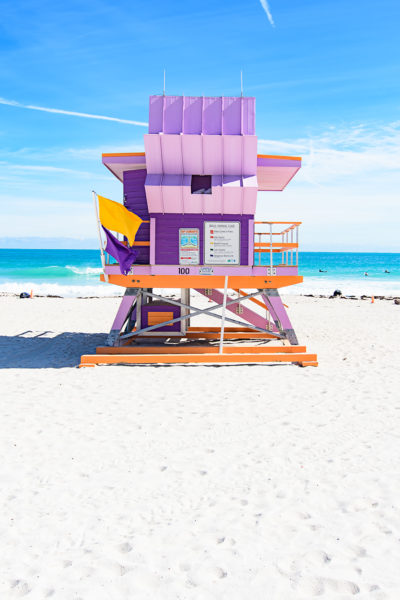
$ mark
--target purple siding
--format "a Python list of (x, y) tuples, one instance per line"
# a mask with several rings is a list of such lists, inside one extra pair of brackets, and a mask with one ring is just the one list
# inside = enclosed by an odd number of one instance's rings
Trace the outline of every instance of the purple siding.
[[(130, 210), (144, 220), (149, 220), (149, 215), (144, 185), (147, 172), (145, 168), (140, 170), (126, 171), (123, 174), (124, 205)], [(136, 236), (136, 241), (150, 241), (150, 223), (143, 223), (140, 227)], [(149, 247), (141, 247), (139, 255), (134, 264), (149, 264)]]
[(155, 264), (160, 265), (179, 265), (179, 228), (198, 228), (200, 232), (200, 265), (204, 264), (204, 244), (203, 238), (205, 221), (229, 221), (240, 222), (241, 241), (240, 244), (240, 265), (248, 265), (248, 241), (249, 229), (248, 222), (255, 217), (251, 215), (190, 214), (153, 214), (150, 216), (155, 218), (156, 226), (156, 235)]

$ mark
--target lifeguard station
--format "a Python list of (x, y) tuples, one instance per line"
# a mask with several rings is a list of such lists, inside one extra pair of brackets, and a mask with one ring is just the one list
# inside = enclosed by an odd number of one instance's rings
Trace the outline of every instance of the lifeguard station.
[[(306, 348), (299, 345), (295, 332), (279, 294), (279, 289), (303, 281), (298, 274), (298, 233), (300, 222), (263, 222), (255, 220), (258, 191), (282, 191), (301, 167), (301, 157), (258, 155), (255, 128), (255, 97), (196, 97), (159, 95), (149, 97), (149, 132), (144, 137), (145, 153), (103, 154), (103, 163), (123, 184), (123, 208), (139, 218), (140, 226), (132, 244), (125, 239), (117, 243), (133, 252), (117, 263), (111, 261), (109, 250), (118, 260), (119, 254), (106, 246), (100, 233), (103, 273), (100, 280), (124, 288), (125, 292), (108, 337), (107, 346), (97, 348), (96, 354), (82, 356), (81, 366), (109, 363), (239, 363), (293, 362), (304, 366), (317, 364), (316, 354), (306, 354)], [(215, 326), (204, 326), (205, 317), (216, 320)]]

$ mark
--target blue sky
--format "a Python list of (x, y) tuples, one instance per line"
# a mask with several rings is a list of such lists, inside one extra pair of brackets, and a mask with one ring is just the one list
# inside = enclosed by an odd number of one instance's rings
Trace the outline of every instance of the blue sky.
[(240, 95), (240, 72), (243, 68), (245, 94), (256, 96), (259, 149), (261, 153), (303, 155), (303, 168), (283, 193), (260, 193), (257, 216), (261, 219), (303, 219), (302, 236), (303, 250), (377, 250), (400, 251), (398, 231), (400, 222), (400, 45), (398, 41), (400, 6), (398, 0), (382, 0), (378, 3), (367, 0), (269, 0), (181, 2), (94, 1), (68, 2), (23, 1), (2, 3), (0, 33), (0, 237), (28, 236), (94, 238), (96, 233), (92, 207), (91, 189), (120, 200), (123, 186), (101, 165), (101, 152), (142, 150), (145, 126), (30, 109), (19, 106), (34, 106), (142, 122), (148, 121), (148, 95), (162, 92), (163, 68), (167, 72), (166, 93), (196, 95)]

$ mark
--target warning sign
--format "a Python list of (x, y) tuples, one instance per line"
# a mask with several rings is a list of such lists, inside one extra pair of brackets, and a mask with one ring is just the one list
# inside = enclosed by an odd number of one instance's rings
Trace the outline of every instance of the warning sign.
[(199, 233), (199, 229), (195, 228), (190, 229), (186, 228), (181, 228), (179, 231), (179, 264), (184, 265), (199, 265), (199, 254), (200, 246)]
[(232, 265), (236, 265), (240, 264), (240, 222), (216, 221), (218, 222), (205, 222), (204, 255), (204, 264)]

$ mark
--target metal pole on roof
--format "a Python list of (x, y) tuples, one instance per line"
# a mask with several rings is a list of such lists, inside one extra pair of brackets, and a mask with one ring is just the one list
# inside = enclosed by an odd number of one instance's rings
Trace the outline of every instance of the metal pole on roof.
[(243, 72), (241, 69), (241, 97), (243, 97)]
[(163, 96), (165, 96), (166, 79), (166, 72), (164, 68), (163, 86)]

